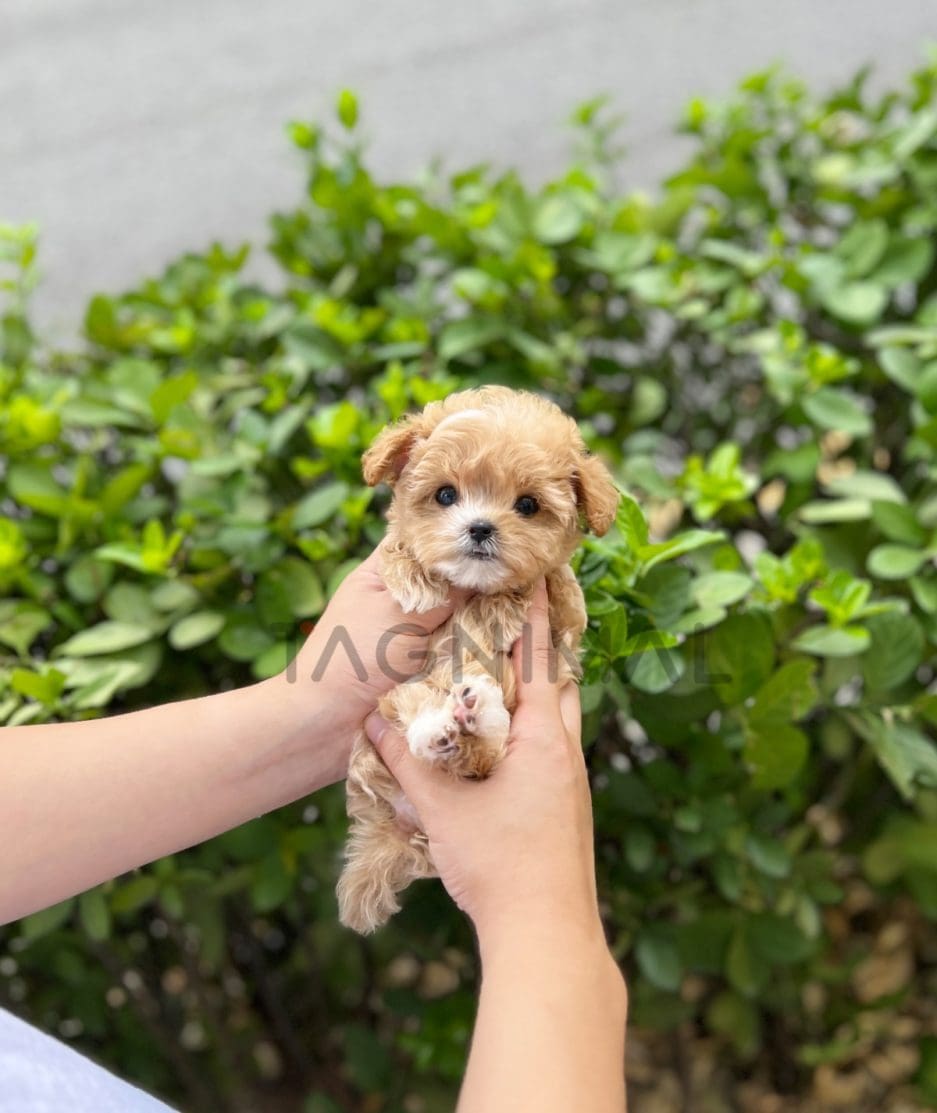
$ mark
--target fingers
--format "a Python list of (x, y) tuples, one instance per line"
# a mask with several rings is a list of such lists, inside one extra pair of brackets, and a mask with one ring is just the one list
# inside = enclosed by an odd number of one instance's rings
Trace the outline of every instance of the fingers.
[(548, 599), (545, 581), (542, 577), (535, 586), (527, 618), (521, 636), (515, 644), (512, 655), (517, 684), (517, 696), (519, 709), (526, 703), (537, 702), (546, 697), (555, 702), (557, 697), (556, 686), (556, 657), (550, 629)]
[(451, 778), (412, 757), (405, 737), (395, 729), (378, 712), (374, 712), (365, 720), (364, 729), (382, 760), (418, 811), (425, 802), (438, 796), (452, 786)]

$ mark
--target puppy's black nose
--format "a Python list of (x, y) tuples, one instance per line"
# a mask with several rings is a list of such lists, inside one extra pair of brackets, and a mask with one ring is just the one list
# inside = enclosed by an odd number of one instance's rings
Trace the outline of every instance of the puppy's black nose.
[(494, 526), (489, 522), (480, 520), (473, 523), (467, 528), (471, 538), (475, 543), (480, 543), (490, 538), (494, 532)]

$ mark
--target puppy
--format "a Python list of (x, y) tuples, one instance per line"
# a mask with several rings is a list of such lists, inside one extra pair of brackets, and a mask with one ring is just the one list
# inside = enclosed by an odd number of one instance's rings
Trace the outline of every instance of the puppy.
[[(405, 734), (413, 755), (460, 777), (483, 778), (491, 774), (505, 753), (516, 686), (509, 654), (522, 629), (535, 581), (546, 575), (553, 642), (567, 651), (557, 655), (561, 681), (577, 672), (575, 655), (586, 621), (583, 597), (568, 562), (580, 538), (583, 521), (599, 536), (613, 523), (620, 495), (603, 463), (587, 452), (576, 424), (552, 403), (534, 394), (489, 386), (457, 393), (384, 430), (363, 457), (363, 476), (370, 486), (384, 481), (394, 488), (387, 533), (381, 546), (383, 578), (405, 612), (423, 612), (444, 603), (452, 585), (474, 593), (433, 636), (424, 674), (395, 688), (380, 701), (379, 712)], [(361, 933), (371, 933), (399, 909), (397, 894), (416, 878), (436, 876), (425, 836), (400, 788), (362, 732), (354, 742), (346, 784), (350, 830), (338, 892), (341, 923)]]

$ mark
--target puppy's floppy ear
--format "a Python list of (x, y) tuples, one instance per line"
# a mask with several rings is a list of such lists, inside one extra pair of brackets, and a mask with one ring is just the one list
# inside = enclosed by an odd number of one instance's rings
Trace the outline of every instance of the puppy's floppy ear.
[(410, 451), (418, 437), (424, 434), (424, 423), (423, 414), (406, 416), (383, 430), (365, 453), (362, 459), (363, 478), (370, 487), (382, 482), (393, 485), (399, 477), (408, 461)]
[(620, 494), (607, 468), (597, 456), (585, 455), (579, 459), (574, 478), (574, 485), (577, 496), (577, 502), (592, 532), (599, 536), (604, 535), (613, 524), (620, 499)]

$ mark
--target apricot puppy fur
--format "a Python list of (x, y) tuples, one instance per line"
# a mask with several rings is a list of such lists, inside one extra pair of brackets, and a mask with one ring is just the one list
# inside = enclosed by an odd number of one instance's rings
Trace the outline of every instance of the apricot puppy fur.
[[(362, 459), (367, 484), (388, 483), (393, 489), (386, 536), (381, 545), (383, 578), (405, 613), (423, 612), (444, 603), (452, 585), (474, 593), (432, 637), (427, 668), (420, 677), (400, 685), (382, 699), (378, 710), (406, 736), (412, 754), (462, 777), (485, 778), (505, 754), (515, 695), (514, 673), (508, 655), (522, 628), (535, 581), (546, 575), (553, 642), (571, 652), (557, 655), (562, 677), (571, 677), (586, 618), (582, 593), (568, 564), (585, 524), (599, 536), (613, 523), (620, 495), (602, 461), (588, 454), (576, 424), (554, 404), (534, 394), (491, 386), (457, 393), (385, 429)], [(362, 732), (354, 741), (347, 780), (347, 803), (351, 824), (338, 891), (341, 922), (359, 932), (371, 933), (399, 909), (397, 894), (416, 878), (436, 876), (427, 841), (405, 796)]]

